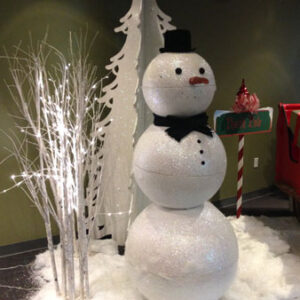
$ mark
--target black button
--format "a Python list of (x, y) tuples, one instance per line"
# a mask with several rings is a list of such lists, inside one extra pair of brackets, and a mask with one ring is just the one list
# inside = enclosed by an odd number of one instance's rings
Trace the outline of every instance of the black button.
[(200, 150), (200, 153), (203, 154), (205, 152), (202, 150)]
[(198, 138), (197, 143), (201, 143), (201, 139), (200, 141)]
[(180, 68), (176, 68), (175, 71), (177, 75), (180, 75), (182, 73), (182, 69)]
[(201, 164), (204, 165), (205, 165), (205, 161), (202, 161)]

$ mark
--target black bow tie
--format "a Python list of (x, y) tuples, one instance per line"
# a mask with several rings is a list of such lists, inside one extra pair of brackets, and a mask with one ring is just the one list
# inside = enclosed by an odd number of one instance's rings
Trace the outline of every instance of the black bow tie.
[(169, 136), (173, 138), (178, 142), (192, 131), (197, 131), (202, 133), (208, 136), (213, 137), (212, 131), (208, 125), (208, 117), (206, 113), (203, 113), (189, 117), (184, 117), (168, 116), (164, 117), (160, 116), (154, 114), (154, 125), (168, 127), (165, 131), (166, 131)]

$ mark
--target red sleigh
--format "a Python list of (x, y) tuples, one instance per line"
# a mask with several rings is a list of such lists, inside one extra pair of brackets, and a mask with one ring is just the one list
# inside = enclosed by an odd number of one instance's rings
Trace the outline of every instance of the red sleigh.
[(300, 104), (287, 104), (279, 103), (279, 112), (277, 124), (276, 169), (276, 176), (275, 180), (278, 187), (290, 196), (293, 201), (294, 210), (299, 222), (300, 220)]

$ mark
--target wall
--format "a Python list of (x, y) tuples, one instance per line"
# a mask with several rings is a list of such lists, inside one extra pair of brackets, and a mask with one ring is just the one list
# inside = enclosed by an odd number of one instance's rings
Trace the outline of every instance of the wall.
[[(113, 28), (119, 24), (118, 20), (125, 14), (131, 2), (118, 0), (106, 1), (88, 0), (90, 1), (68, 0), (61, 1), (43, 0), (38, 1), (30, 0), (13, 0), (11, 1), (0, 1), (0, 55), (5, 55), (2, 46), (11, 51), (13, 45), (17, 45), (21, 39), (25, 47), (28, 42), (30, 32), (34, 40), (42, 39), (48, 27), (49, 42), (64, 52), (67, 48), (69, 31), (77, 32), (81, 29), (85, 30), (87, 24), (91, 36), (99, 32), (98, 37), (94, 45), (91, 55), (92, 62), (99, 66), (99, 76), (103, 76), (107, 73), (104, 67), (108, 62), (111, 56), (118, 52), (124, 41), (124, 36), (113, 34)], [(36, 209), (19, 189), (15, 189), (0, 196), (0, 246), (39, 238), (45, 236), (43, 223)], [(4, 59), (0, 59), (0, 129), (9, 134), (11, 130), (15, 130), (13, 117), (9, 114), (15, 114), (15, 108), (3, 80), (10, 80), (7, 63)], [(12, 185), (10, 174), (18, 174), (18, 167), (14, 159), (10, 159), (0, 166), (0, 191)], [(3, 147), (12, 148), (4, 133), (0, 132), (0, 162), (9, 154)]]
[[(244, 192), (254, 191), (272, 185), (274, 181), (275, 163), (275, 134), (277, 114), (277, 106), (279, 102), (300, 102), (298, 91), (300, 83), (300, 64), (299, 60), (300, 52), (300, 2), (296, 0), (283, 1), (271, 0), (240, 1), (236, 0), (199, 0), (178, 1), (159, 0), (160, 7), (172, 17), (175, 25), (179, 28), (186, 28), (191, 30), (194, 48), (211, 64), (215, 74), (217, 85), (217, 91), (213, 102), (208, 111), (210, 116), (210, 123), (213, 124), (213, 114), (216, 109), (230, 109), (233, 103), (242, 78), (246, 78), (246, 85), (251, 93), (255, 92), (261, 100), (262, 106), (272, 106), (274, 110), (274, 126), (271, 134), (252, 135), (245, 138), (244, 175)], [(234, 196), (236, 192), (237, 164), (237, 137), (228, 137), (222, 139), (226, 149), (228, 161), (227, 173), (222, 187), (215, 197), (216, 200)], [(253, 168), (253, 157), (260, 157), (260, 165), (258, 169)]]
[[(246, 0), (242, 1), (232, 0), (194, 0), (180, 1), (158, 0), (161, 9), (173, 18), (173, 24), (180, 28), (191, 29), (193, 44), (197, 50), (211, 65), (215, 73), (218, 88), (213, 103), (209, 109), (210, 121), (216, 109), (230, 109), (242, 78), (246, 78), (246, 84), (251, 92), (256, 92), (264, 106), (271, 106), (275, 108), (275, 122), (277, 115), (277, 104), (281, 101), (298, 102), (297, 88), (300, 83), (299, 51), (300, 47), (299, 29), (300, 2), (296, 0), (283, 1), (275, 0)], [(73, 0), (54, 1), (50, 0), (16, 0), (6, 1), (0, 0), (1, 7), (0, 16), (0, 44), (8, 49), (22, 40), (26, 44), (30, 30), (34, 39), (42, 38), (48, 26), (50, 42), (63, 51), (67, 48), (68, 31), (77, 31), (88, 24), (91, 35), (99, 30), (99, 35), (93, 48), (92, 61), (99, 66), (99, 75), (105, 74), (104, 66), (112, 55), (118, 52), (124, 41), (123, 34), (113, 34), (113, 28), (117, 26), (119, 18), (123, 16), (129, 8), (131, 0), (91, 0), (87, 1)], [(20, 190), (14, 190), (0, 196), (0, 246), (27, 240), (35, 239), (44, 236), (43, 224), (36, 210), (29, 202)], [(248, 192), (270, 186), (274, 179), (275, 153), (275, 130), (270, 134), (255, 135), (246, 137), (244, 191)], [(221, 199), (234, 196), (236, 188), (237, 148), (237, 137), (223, 138), (228, 158), (228, 168), (224, 183), (220, 191), (215, 197)], [(5, 133), (14, 128), (14, 119), (8, 114), (14, 112), (14, 108), (2, 79), (9, 79), (7, 65), (4, 60), (0, 60), (0, 127)], [(17, 165), (12, 159), (0, 166), (0, 189), (4, 189), (11, 184), (9, 176), (17, 171)], [(0, 161), (8, 154), (2, 147), (9, 147), (9, 143), (4, 134), (0, 134)], [(260, 158), (260, 167), (256, 170), (252, 166), (254, 156)]]

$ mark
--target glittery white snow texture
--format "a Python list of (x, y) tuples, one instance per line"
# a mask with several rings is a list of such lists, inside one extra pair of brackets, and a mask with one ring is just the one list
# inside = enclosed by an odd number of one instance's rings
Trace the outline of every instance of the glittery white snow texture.
[(222, 142), (216, 134), (212, 138), (198, 132), (192, 132), (178, 143), (175, 139), (170, 138), (165, 131), (166, 127), (159, 127), (151, 125), (141, 137), (138, 142), (135, 149), (133, 163), (133, 169), (136, 181), (141, 189), (151, 201), (163, 206), (173, 208), (188, 208), (195, 207), (210, 199), (217, 191), (221, 185), (225, 175), (226, 169), (226, 154)]
[[(224, 178), (227, 162), (224, 148), (218, 136), (214, 133), (212, 138), (194, 130), (179, 142), (167, 135), (164, 127), (151, 125), (140, 138), (134, 151), (133, 170), (138, 185), (154, 204), (146, 208), (137, 218), (130, 229), (126, 245), (126, 259), (130, 276), (138, 290), (149, 300), (216, 300), (223, 295), (235, 276), (238, 258), (237, 242), (231, 226), (221, 213), (208, 201), (219, 188)], [(164, 53), (154, 58), (146, 70), (143, 81), (143, 92), (149, 108), (156, 114), (162, 116), (172, 115), (180, 117), (191, 116), (204, 112), (211, 103), (216, 88), (213, 72), (204, 59), (195, 53)]]
[(215, 300), (222, 296), (234, 278), (237, 266), (238, 252), (236, 237), (230, 224), (220, 212), (211, 204), (207, 202), (202, 206), (194, 209), (184, 210), (172, 210), (153, 205), (148, 206), (137, 218), (131, 228), (126, 245), (126, 258), (130, 275), (133, 279), (139, 291), (150, 300), (177, 300), (196, 299)]
[[(233, 284), (221, 299), (226, 300), (283, 300), (300, 299), (300, 284), (299, 277), (300, 263), (299, 250), (297, 256), (290, 251), (290, 246), (281, 238), (296, 240), (300, 238), (300, 226), (294, 218), (275, 218), (275, 220), (266, 217), (260, 218), (242, 216), (238, 220), (234, 217), (229, 218), (239, 242), (239, 263), (237, 275)], [(89, 256), (89, 266), (91, 289), (91, 300), (146, 300), (135, 289), (128, 277), (123, 256), (114, 255), (117, 251), (109, 240), (101, 240), (95, 250), (108, 254), (99, 253)], [(55, 289), (52, 275), (49, 251), (38, 255), (33, 267), (33, 278), (40, 283), (40, 290), (30, 300), (62, 300), (62, 298), (55, 295)], [(281, 231), (276, 231), (262, 224), (262, 220), (278, 224)], [(77, 294), (79, 291), (78, 261), (75, 265), (76, 272)], [(59, 249), (55, 251), (57, 259), (59, 256)], [(199, 294), (197, 300), (204, 300)], [(110, 256), (108, 249), (111, 244)], [(59, 277), (61, 270), (58, 265)], [(291, 251), (295, 251), (300, 248), (295, 248)], [(187, 296), (184, 300), (190, 300)]]
[[(216, 87), (214, 75), (209, 65), (202, 57), (195, 53), (163, 53), (154, 58), (148, 66), (143, 78), (143, 91), (146, 103), (155, 114), (162, 116), (170, 115), (179, 116), (189, 116), (198, 114), (206, 110), (211, 103)], [(207, 78), (208, 84), (198, 84), (192, 86), (189, 82), (190, 78), (197, 76)], [(175, 69), (180, 69), (181, 73), (177, 74)], [(200, 73), (204, 70), (203, 74)]]

